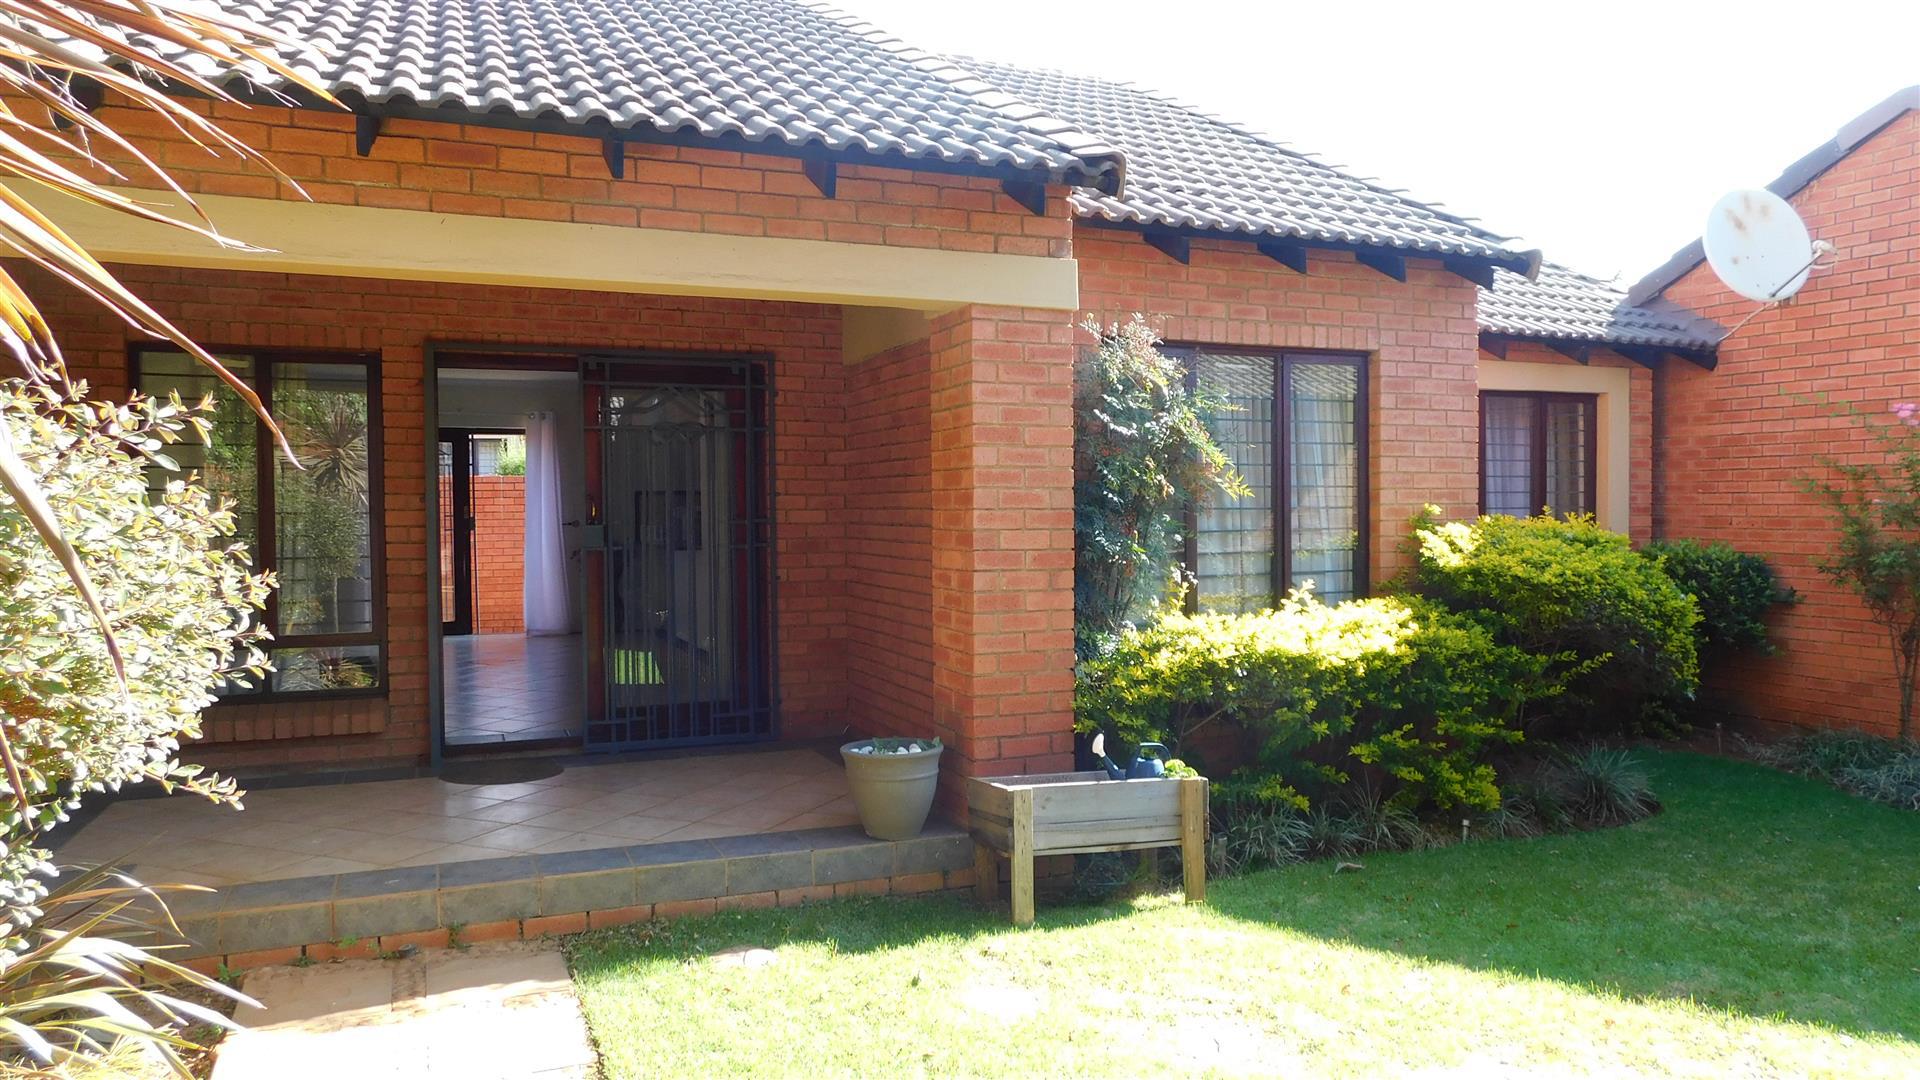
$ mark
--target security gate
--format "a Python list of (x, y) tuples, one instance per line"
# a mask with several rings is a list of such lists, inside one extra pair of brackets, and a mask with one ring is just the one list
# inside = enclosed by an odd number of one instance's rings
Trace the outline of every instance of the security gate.
[(585, 424), (586, 528), (583, 542), (587, 670), (586, 748), (609, 750), (748, 741), (776, 734), (769, 405), (764, 361), (733, 358), (584, 358), (580, 361)]

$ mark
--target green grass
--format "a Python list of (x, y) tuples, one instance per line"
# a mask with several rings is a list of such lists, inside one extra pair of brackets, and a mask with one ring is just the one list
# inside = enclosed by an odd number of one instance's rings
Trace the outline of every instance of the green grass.
[[(652, 937), (638, 929), (583, 935), (571, 947), (578, 983), (608, 1077), (728, 1073), (903, 1076), (1217, 1073), (1223, 1075), (1744, 1075), (1920, 1076), (1920, 818), (1758, 766), (1674, 752), (1649, 755), (1666, 812), (1628, 828), (1523, 841), (1490, 841), (1363, 859), (1365, 870), (1338, 874), (1324, 861), (1214, 883), (1209, 905), (1187, 908), (1170, 895), (1093, 907), (1041, 906), (1038, 927), (1022, 932), (958, 899), (873, 900), (683, 921)], [(758, 967), (716, 965), (710, 954), (738, 944), (774, 949), (774, 962)]]

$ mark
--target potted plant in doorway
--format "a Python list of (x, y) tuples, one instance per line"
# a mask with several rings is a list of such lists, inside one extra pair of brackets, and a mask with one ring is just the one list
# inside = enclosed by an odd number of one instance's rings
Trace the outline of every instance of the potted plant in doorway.
[(937, 786), (939, 762), (943, 747), (938, 738), (875, 737), (846, 744), (841, 747), (848, 782), (863, 828), (869, 836), (884, 840), (906, 840), (919, 835), (930, 812)]

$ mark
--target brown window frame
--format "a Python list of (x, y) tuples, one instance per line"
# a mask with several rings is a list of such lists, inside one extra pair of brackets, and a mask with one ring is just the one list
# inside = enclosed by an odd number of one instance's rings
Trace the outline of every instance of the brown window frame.
[(1572, 402), (1582, 405), (1586, 412), (1585, 467), (1584, 484), (1586, 498), (1584, 507), (1559, 512), (1597, 515), (1599, 499), (1597, 486), (1598, 436), (1598, 394), (1549, 391), (1481, 390), (1477, 409), (1478, 471), (1478, 510), (1481, 515), (1487, 514), (1487, 482), (1486, 401), (1490, 398), (1513, 398), (1530, 400), (1534, 405), (1530, 455), (1532, 470), (1531, 514), (1536, 515), (1546, 508), (1547, 456), (1547, 428), (1541, 420), (1544, 405), (1551, 401)]
[[(1181, 341), (1163, 344), (1161, 351), (1184, 365), (1189, 391), (1197, 386), (1199, 363), (1208, 355), (1270, 358), (1274, 364), (1272, 463), (1274, 479), (1273, 533), (1274, 550), (1270, 572), (1270, 601), (1275, 605), (1292, 586), (1292, 547), (1287, 519), (1291, 498), (1287, 430), (1291, 419), (1285, 396), (1289, 371), (1297, 363), (1352, 367), (1356, 373), (1356, 406), (1355, 415), (1357, 533), (1355, 553), (1353, 598), (1370, 596), (1371, 511), (1370, 354), (1347, 351), (1264, 348)], [(1185, 516), (1183, 561), (1186, 571), (1198, 581), (1197, 515), (1190, 508)], [(1198, 587), (1187, 590), (1186, 608), (1191, 612), (1199, 609)]]
[[(291, 363), (361, 367), (366, 371), (368, 398), (368, 499), (371, 620), (369, 630), (350, 633), (279, 635), (279, 590), (270, 593), (261, 621), (276, 634), (262, 646), (270, 657), (277, 652), (308, 648), (371, 646), (379, 650), (378, 674), (372, 686), (306, 690), (266, 689), (263, 680), (257, 688), (223, 692), (215, 706), (383, 697), (389, 693), (392, 656), (388, 638), (386, 537), (384, 505), (384, 425), (381, 360), (379, 352), (234, 345), (202, 345), (210, 354), (246, 356), (254, 362), (254, 374), (250, 384), (271, 412), (274, 364)], [(249, 549), (255, 573), (276, 567), (278, 560), (274, 477), (279, 450), (262, 421), (256, 420), (255, 469), (256, 530)], [(180, 353), (178, 345), (161, 339), (130, 342), (127, 348), (129, 387), (136, 392), (142, 388), (142, 356), (155, 352)]]

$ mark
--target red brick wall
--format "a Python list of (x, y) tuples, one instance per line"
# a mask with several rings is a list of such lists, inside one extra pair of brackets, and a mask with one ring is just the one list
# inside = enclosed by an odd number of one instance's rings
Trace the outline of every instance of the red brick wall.
[[(422, 760), (428, 751), (425, 563), (435, 536), (425, 515), (424, 346), (429, 339), (592, 347), (687, 349), (766, 353), (774, 356), (781, 665), (786, 732), (797, 737), (839, 730), (845, 698), (844, 496), (838, 454), (844, 410), (839, 310), (797, 303), (665, 298), (577, 291), (128, 266), (115, 271), (198, 341), (218, 346), (374, 350), (381, 354), (389, 684), (386, 698), (216, 708), (207, 717), (208, 740), (228, 745), (198, 747), (193, 756), (217, 765), (367, 763)], [(107, 394), (123, 394), (127, 385), (126, 346), (135, 333), (37, 271), (16, 269), (57, 330), (74, 372)]]
[(1073, 670), (1072, 383), (1075, 332), (1065, 312), (967, 306), (935, 318), (930, 339), (933, 668), (933, 728), (947, 743), (942, 798), (949, 807), (963, 803), (960, 777), (1054, 771), (1070, 767)]
[[(524, 476), (474, 476), (473, 481), (473, 632), (479, 634), (517, 634), (525, 630), (523, 588), (525, 505)], [(440, 535), (441, 578), (443, 585), (452, 579), (453, 551), (450, 536)], [(442, 507), (451, 503), (451, 481), (442, 477), (439, 486)]]
[[(995, 180), (861, 166), (841, 167), (835, 198), (827, 199), (806, 179), (796, 158), (627, 142), (625, 178), (611, 178), (598, 139), (416, 120), (386, 120), (367, 158), (355, 154), (354, 118), (344, 112), (213, 105), (212, 114), (226, 130), (264, 153), (317, 202), (486, 216), (1042, 256), (1068, 253), (1070, 226), (1064, 188), (1053, 189), (1048, 217), (1036, 217), (1003, 193)], [(108, 105), (100, 115), (172, 172), (189, 192), (267, 198), (298, 197), (274, 179), (230, 154), (213, 158), (150, 113)], [(141, 168), (127, 164), (125, 184), (154, 186)], [(111, 148), (101, 147), (102, 160), (124, 164)]]
[(1370, 356), (1371, 572), (1375, 583), (1404, 567), (1401, 539), (1413, 514), (1425, 503), (1439, 503), (1452, 517), (1472, 516), (1478, 506), (1477, 296), (1474, 285), (1423, 260), (1410, 261), (1408, 283), (1397, 282), (1340, 254), (1314, 252), (1306, 275), (1297, 274), (1242, 244), (1194, 241), (1190, 265), (1182, 265), (1130, 233), (1082, 227), (1075, 232), (1075, 253), (1081, 264), (1082, 306), (1103, 322), (1120, 321), (1136, 311), (1150, 317), (1168, 341), (1359, 352)]
[[(1654, 496), (1658, 535), (1716, 539), (1765, 555), (1804, 599), (1773, 621), (1778, 655), (1722, 664), (1712, 674), (1713, 688), (1736, 714), (1806, 726), (1846, 726), (1883, 734), (1891, 733), (1898, 711), (1890, 649), (1858, 600), (1824, 580), (1815, 563), (1833, 544), (1834, 532), (1815, 500), (1798, 487), (1801, 478), (1818, 472), (1818, 455), (1865, 462), (1878, 454), (1858, 428), (1803, 397), (1816, 394), (1884, 417), (1891, 402), (1920, 399), (1920, 114), (1908, 111), (1791, 199), (1817, 237), (1834, 242), (1840, 259), (1836, 268), (1815, 272), (1792, 303), (1756, 316), (1720, 347), (1718, 370), (1708, 372), (1686, 364), (1666, 365), (1658, 377), (1659, 474)], [(1669, 287), (1665, 296), (1732, 327), (1758, 306), (1730, 294), (1703, 265)]]
[(926, 735), (933, 717), (933, 633), (931, 617), (930, 355), (925, 341), (890, 350), (850, 368), (847, 374), (846, 437), (847, 663), (850, 721), (860, 733)]

